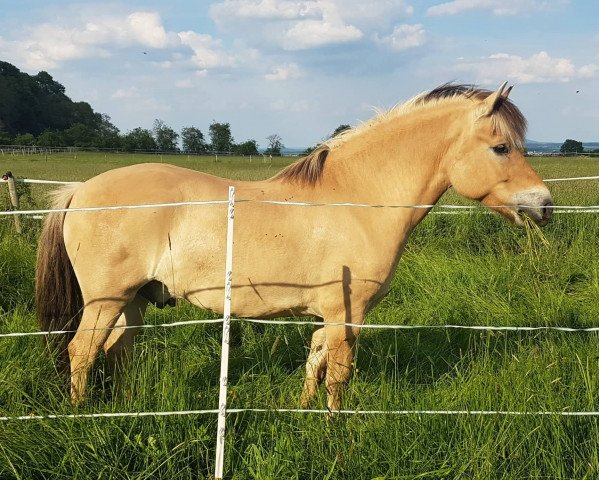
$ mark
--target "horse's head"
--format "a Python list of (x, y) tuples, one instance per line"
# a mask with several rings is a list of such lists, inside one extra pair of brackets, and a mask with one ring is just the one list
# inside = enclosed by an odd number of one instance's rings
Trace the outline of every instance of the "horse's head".
[(459, 125), (455, 125), (454, 139), (445, 156), (449, 180), (456, 191), (467, 198), (480, 201), (490, 208), (497, 211), (517, 225), (524, 225), (522, 215), (526, 215), (539, 225), (545, 225), (551, 216), (553, 203), (550, 193), (542, 181), (525, 159), (523, 155), (526, 121), (520, 111), (508, 98), (511, 88), (505, 90), (507, 81), (496, 91), (473, 90), (465, 94), (470, 101), (467, 107), (466, 123), (461, 115)]

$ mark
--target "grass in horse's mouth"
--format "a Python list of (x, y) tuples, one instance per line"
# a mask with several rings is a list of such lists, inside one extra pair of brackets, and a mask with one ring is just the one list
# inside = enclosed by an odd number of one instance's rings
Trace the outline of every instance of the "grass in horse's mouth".
[(549, 242), (543, 233), (540, 226), (535, 222), (524, 212), (517, 212), (523, 222), (527, 237), (527, 250), (536, 254), (540, 254), (541, 248), (549, 246)]

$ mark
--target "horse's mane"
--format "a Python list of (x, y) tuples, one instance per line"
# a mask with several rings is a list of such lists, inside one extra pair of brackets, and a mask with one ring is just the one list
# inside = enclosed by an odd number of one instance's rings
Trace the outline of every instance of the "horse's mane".
[[(322, 176), (328, 154), (332, 150), (375, 126), (388, 120), (423, 107), (437, 104), (459, 98), (483, 100), (493, 93), (492, 91), (465, 84), (446, 83), (432, 90), (418, 95), (404, 103), (391, 108), (387, 111), (379, 113), (373, 118), (359, 126), (348, 129), (322, 143), (308, 155), (288, 166), (271, 179), (280, 179), (314, 186)], [(491, 116), (494, 134), (504, 135), (509, 143), (521, 151), (524, 147), (527, 124), (526, 120), (518, 108), (507, 97), (500, 97)]]
[[(504, 135), (509, 143), (518, 149), (523, 150), (525, 145), (525, 136), (527, 128), (527, 121), (519, 109), (506, 97), (501, 96), (499, 99), (491, 116), (493, 124), (493, 133), (496, 134)], [(480, 101), (485, 99), (494, 92), (471, 85), (456, 84), (448, 83), (436, 88), (425, 94), (421, 95), (421, 104), (428, 104), (458, 97), (471, 98)]]

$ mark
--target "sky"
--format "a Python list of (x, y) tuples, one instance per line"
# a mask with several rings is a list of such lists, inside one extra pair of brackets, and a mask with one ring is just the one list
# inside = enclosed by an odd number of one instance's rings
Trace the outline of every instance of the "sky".
[(266, 136), (277, 133), (287, 147), (303, 148), (321, 142), (340, 124), (358, 125), (374, 115), (374, 108), (385, 109), (446, 82), (471, 83), (494, 90), (505, 80), (515, 85), (511, 97), (529, 120), (529, 140), (562, 142), (567, 137), (587, 142), (599, 139), (599, 1), (590, 0), (212, 0), (147, 0), (102, 2), (63, 0), (0, 0), (0, 58), (33, 75), (43, 69), (66, 87), (66, 93), (75, 101), (88, 101), (97, 112), (108, 114), (123, 133), (136, 127), (150, 128), (157, 117), (179, 132), (182, 127), (194, 126), (206, 133), (211, 122), (229, 122), (236, 142), (255, 139), (262, 148), (267, 146)]

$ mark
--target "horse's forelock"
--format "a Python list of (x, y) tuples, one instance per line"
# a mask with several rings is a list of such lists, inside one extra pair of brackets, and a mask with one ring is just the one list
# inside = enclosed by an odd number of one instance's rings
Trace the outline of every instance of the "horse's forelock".
[(491, 116), (494, 132), (503, 135), (507, 138), (508, 142), (520, 150), (524, 150), (525, 146), (525, 138), (527, 127), (527, 121), (519, 109), (507, 98), (500, 98), (495, 110)]

